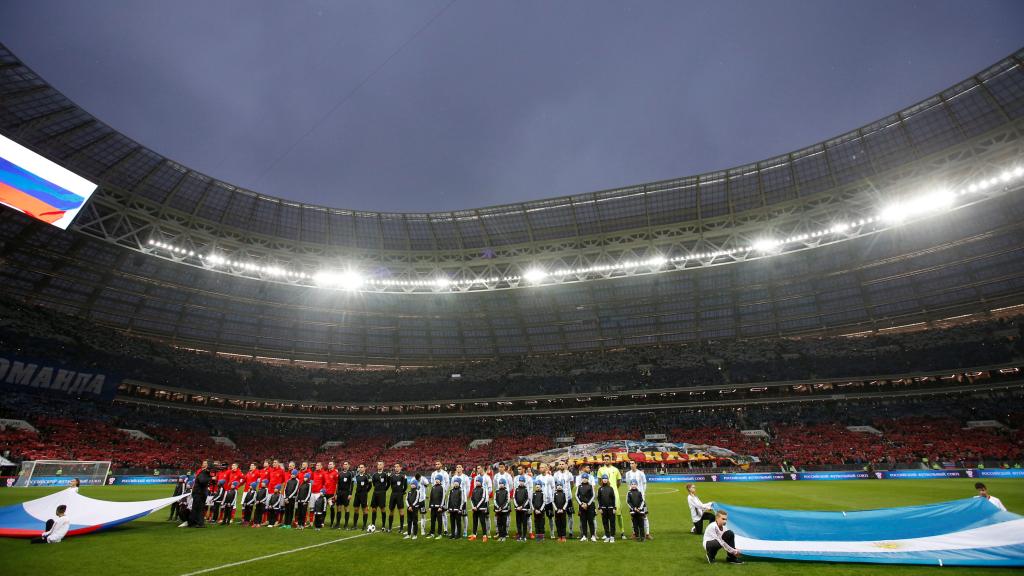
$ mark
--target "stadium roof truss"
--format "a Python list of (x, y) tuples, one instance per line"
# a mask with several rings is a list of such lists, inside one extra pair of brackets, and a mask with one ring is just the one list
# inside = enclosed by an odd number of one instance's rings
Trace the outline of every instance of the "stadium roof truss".
[(73, 228), (100, 239), (181, 263), (270, 281), (315, 285), (318, 271), (352, 271), (360, 276), (356, 290), (414, 293), (489, 290), (605, 278), (723, 264), (766, 255), (755, 247), (765, 237), (797, 239), (772, 252), (806, 249), (876, 231), (879, 204), (933, 182), (948, 186), (989, 178), (1024, 164), (1021, 144), (1022, 50), (971, 78), (909, 108), (835, 138), (786, 155), (727, 170), (611, 190), (480, 209), (435, 213), (374, 213), (313, 206), (260, 195), (199, 174), (123, 136), (68, 101), (0, 46), (3, 104), (0, 126), (5, 134), (64, 165), (101, 182), (101, 188), (79, 216)]
[[(1019, 199), (1024, 146), (1024, 50), (918, 104), (830, 140), (782, 156), (727, 170), (612, 190), (495, 207), (439, 213), (372, 213), (306, 205), (252, 193), (191, 170), (121, 135), (69, 101), (0, 45), (0, 133), (101, 185), (66, 233), (0, 212), (0, 256), (12, 266), (0, 267), (0, 276), (11, 293), (107, 324), (195, 348), (315, 361), (408, 364), (509, 354), (554, 353), (705, 339), (864, 330), (1021, 303), (1024, 288), (1024, 204)], [(891, 204), (927, 205), (942, 190), (944, 211), (912, 213), (901, 224), (887, 217)], [(335, 290), (312, 289), (326, 271)]]

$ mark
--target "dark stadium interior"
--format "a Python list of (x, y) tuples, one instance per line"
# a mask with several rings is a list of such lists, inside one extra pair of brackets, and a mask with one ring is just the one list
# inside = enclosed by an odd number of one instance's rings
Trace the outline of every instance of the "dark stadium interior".
[[(759, 457), (762, 469), (920, 465), (923, 459), (966, 465), (1011, 465), (1024, 457), (1024, 338), (1024, 211), (1020, 179), (992, 177), (1024, 160), (1024, 50), (924, 101), (825, 142), (747, 166), (620, 189), (517, 204), (430, 214), (374, 213), (305, 205), (244, 190), (190, 170), (132, 141), (76, 106), (0, 45), (0, 133), (98, 183), (99, 189), (67, 233), (5, 208), (0, 211), (0, 349), (9, 356), (109, 372), (123, 378), (113, 403), (44, 398), (22, 389), (4, 394), (0, 416), (26, 420), (37, 430), (0, 429), (0, 449), (14, 459), (112, 459), (118, 467), (187, 469), (204, 457), (243, 462), (288, 453), (298, 458), (401, 462), (411, 469), (427, 468), (437, 458), (484, 464), (554, 447), (558, 435), (582, 442), (663, 434), (671, 441), (714, 444)], [(904, 226), (866, 226), (863, 219), (894, 193), (946, 182), (958, 187), (988, 176), (990, 194)], [(373, 282), (353, 291), (316, 288), (305, 276), (272, 274), (270, 264), (300, 271), (348, 263), (373, 271)], [(800, 238), (773, 255), (737, 250), (766, 231)], [(582, 269), (534, 286), (525, 281), (536, 264)], [(805, 238), (802, 234), (845, 220), (860, 221), (861, 228)], [(966, 429), (952, 441), (947, 433), (970, 420), (996, 420), (1003, 426)], [(880, 434), (850, 433), (846, 425), (874, 425)], [(649, 269), (616, 263), (663, 257)], [(128, 439), (118, 428), (143, 430), (151, 439)], [(210, 435), (231, 437), (237, 447), (215, 444)], [(766, 438), (743, 436), (741, 429), (762, 429)], [(214, 262), (215, 251), (236, 263)], [(469, 449), (477, 437), (494, 441)]]

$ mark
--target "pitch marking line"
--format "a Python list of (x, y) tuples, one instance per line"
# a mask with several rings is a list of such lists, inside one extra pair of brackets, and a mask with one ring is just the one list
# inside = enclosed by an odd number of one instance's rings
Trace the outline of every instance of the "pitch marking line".
[(194, 576), (263, 560), (275, 557), (325, 546), (352, 539), (370, 535), (371, 534), (365, 533), (350, 536), (289, 550), (274, 553), (245, 560), (235, 562), (191, 572), (181, 575), (182, 576)]
[(662, 495), (674, 493), (679, 492), (679, 491), (678, 487), (674, 489), (669, 489), (665, 491), (654, 491), (648, 490), (648, 494), (657, 495)]

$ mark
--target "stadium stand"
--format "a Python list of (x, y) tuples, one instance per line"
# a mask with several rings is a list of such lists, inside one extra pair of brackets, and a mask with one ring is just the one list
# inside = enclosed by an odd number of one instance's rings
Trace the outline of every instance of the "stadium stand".
[(1003, 364), (1019, 357), (1023, 350), (1021, 317), (998, 318), (951, 327), (885, 335), (778, 339), (726, 340), (672, 346), (628, 348), (601, 353), (585, 352), (569, 355), (525, 356), (428, 368), (389, 370), (318, 369), (300, 365), (281, 365), (179, 349), (156, 341), (130, 336), (85, 320), (12, 300), (0, 302), (0, 346), (27, 357), (56, 359), (69, 365), (98, 366), (140, 381), (199, 391), (278, 399), (360, 402), (430, 400), (638, 390), (701, 385), (851, 377)]
[[(26, 403), (34, 406), (30, 423), (39, 430), (38, 434), (14, 429), (0, 431), (0, 452), (9, 452), (14, 459), (52, 459), (113, 460), (118, 467), (186, 469), (201, 458), (246, 463), (271, 458), (401, 463), (409, 470), (429, 470), (435, 460), (486, 465), (554, 447), (557, 436), (574, 436), (577, 443), (639, 437), (651, 433), (665, 433), (669, 441), (716, 445), (760, 458), (765, 467), (788, 462), (807, 469), (863, 467), (868, 462), (883, 468), (918, 464), (923, 457), (932, 461), (974, 465), (980, 462), (996, 465), (1024, 460), (1024, 432), (1017, 427), (1024, 419), (1024, 396), (1019, 389), (960, 396), (845, 402), (839, 401), (685, 411), (606, 415), (482, 418), (465, 421), (329, 421), (297, 422), (195, 413), (186, 419), (159, 408), (117, 404), (100, 408), (75, 400), (46, 400), (14, 393), (3, 398), (1, 416), (23, 415)], [(962, 429), (968, 420), (994, 419), (1010, 427)], [(850, 432), (845, 425), (871, 425), (881, 431), (880, 435)], [(117, 428), (141, 429), (154, 440), (131, 439)], [(236, 450), (212, 442), (210, 435), (227, 435), (237, 444)], [(482, 433), (495, 438), (492, 443), (470, 449), (470, 441)], [(770, 435), (766, 440), (742, 435), (741, 429), (763, 429)], [(321, 449), (325, 441), (343, 439), (341, 448)], [(390, 449), (397, 441), (414, 440), (412, 446)]]

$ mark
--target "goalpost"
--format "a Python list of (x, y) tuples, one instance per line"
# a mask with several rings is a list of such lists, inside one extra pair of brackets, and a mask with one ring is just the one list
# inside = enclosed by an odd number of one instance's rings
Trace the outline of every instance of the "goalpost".
[(20, 471), (14, 485), (19, 487), (38, 486), (68, 486), (74, 477), (80, 480), (81, 485), (104, 485), (109, 472), (112, 461), (83, 461), (61, 460), (37, 460), (22, 462)]

